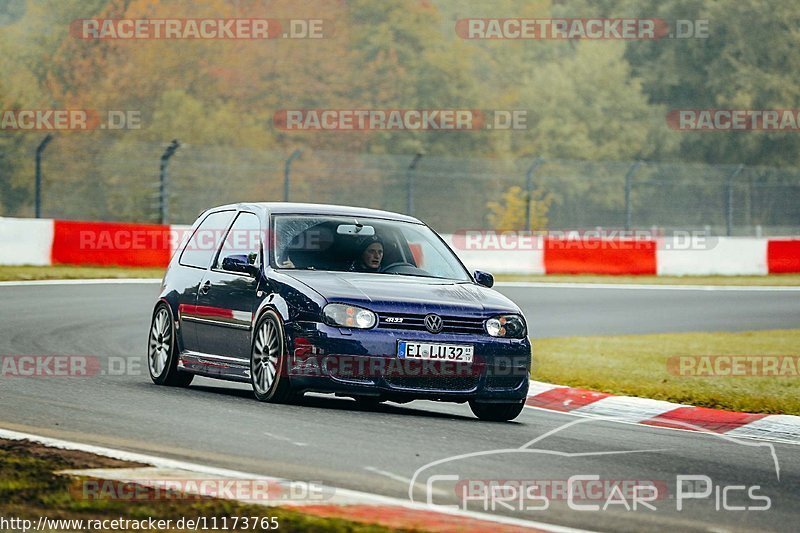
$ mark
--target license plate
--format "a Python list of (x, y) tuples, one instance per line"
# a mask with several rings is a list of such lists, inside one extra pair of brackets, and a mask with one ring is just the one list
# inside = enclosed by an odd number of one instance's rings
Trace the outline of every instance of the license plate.
[(406, 341), (398, 341), (398, 358), (405, 359), (435, 360), (473, 363), (474, 347), (470, 345), (447, 344)]

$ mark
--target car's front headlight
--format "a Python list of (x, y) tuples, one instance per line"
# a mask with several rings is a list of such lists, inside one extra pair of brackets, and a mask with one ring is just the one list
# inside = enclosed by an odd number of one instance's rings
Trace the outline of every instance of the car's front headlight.
[(357, 306), (333, 303), (325, 306), (322, 312), (324, 322), (329, 325), (333, 326), (364, 329), (372, 328), (377, 323), (377, 317), (374, 312)]
[(521, 316), (512, 314), (508, 315), (501, 315), (488, 319), (485, 323), (486, 332), (492, 337), (515, 338), (523, 338), (526, 333), (526, 328), (524, 320)]

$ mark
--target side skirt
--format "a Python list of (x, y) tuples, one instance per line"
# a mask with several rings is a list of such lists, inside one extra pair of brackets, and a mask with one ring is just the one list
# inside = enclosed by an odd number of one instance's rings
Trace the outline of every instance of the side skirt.
[(177, 366), (179, 370), (202, 376), (232, 381), (250, 383), (250, 361), (241, 359), (224, 356), (194, 352), (186, 350), (180, 354)]

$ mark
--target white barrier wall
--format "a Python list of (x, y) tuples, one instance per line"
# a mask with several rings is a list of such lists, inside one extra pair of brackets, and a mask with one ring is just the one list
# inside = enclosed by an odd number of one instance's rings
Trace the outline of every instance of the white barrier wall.
[(692, 243), (688, 250), (685, 238), (661, 238), (656, 253), (657, 275), (768, 275), (767, 251), (768, 239), (734, 237), (705, 238), (702, 242)]
[(0, 217), (0, 265), (31, 265), (42, 266), (51, 264), (51, 250), (54, 234), (54, 227), (53, 220), (45, 219), (28, 219), (6, 218)]
[(470, 271), (479, 270), (485, 271), (495, 274), (545, 274), (544, 259), (541, 242), (541, 238), (537, 238), (539, 244), (529, 247), (534, 249), (488, 250), (465, 250), (463, 245), (459, 247), (454, 241), (453, 235), (443, 233), (442, 237)]

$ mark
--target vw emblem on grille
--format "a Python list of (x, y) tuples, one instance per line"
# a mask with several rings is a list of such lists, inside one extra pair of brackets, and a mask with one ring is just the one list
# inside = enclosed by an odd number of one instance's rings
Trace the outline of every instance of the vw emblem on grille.
[(435, 314), (427, 314), (424, 319), (424, 324), (427, 330), (432, 333), (438, 333), (442, 331), (443, 327), (443, 320), (439, 315)]

